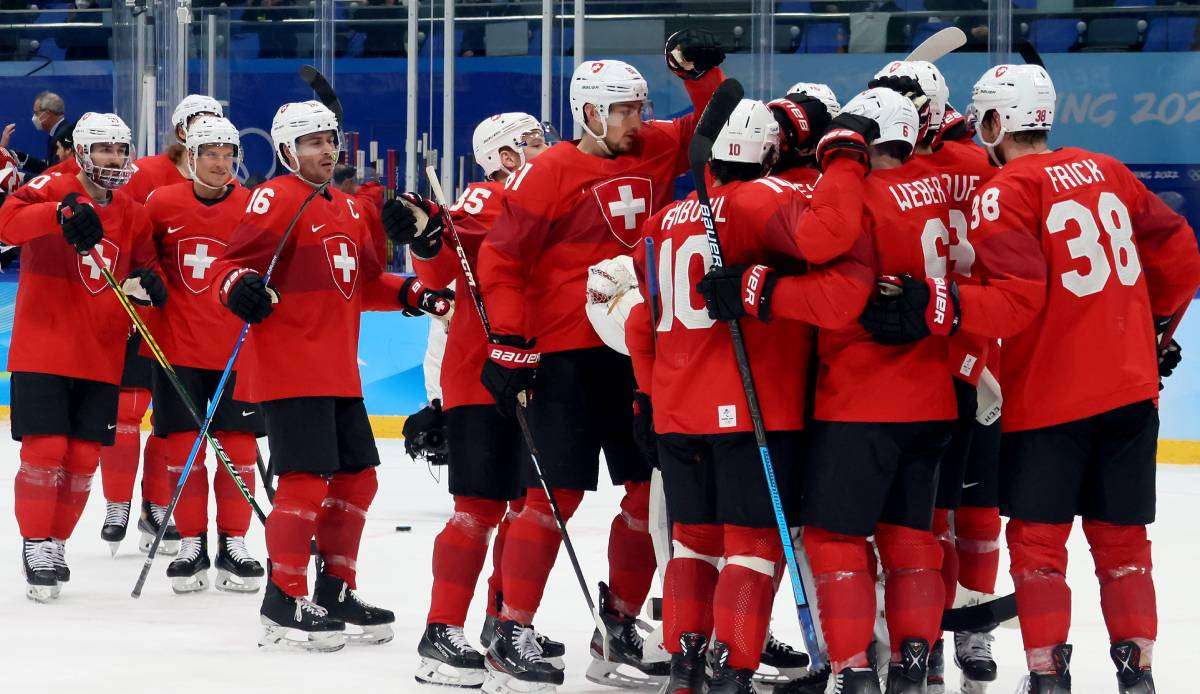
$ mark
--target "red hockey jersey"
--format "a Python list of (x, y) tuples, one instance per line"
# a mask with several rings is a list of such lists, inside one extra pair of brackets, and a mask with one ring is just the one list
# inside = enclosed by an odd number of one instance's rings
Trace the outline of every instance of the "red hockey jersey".
[(572, 142), (558, 143), (506, 179), (507, 194), (495, 225), (480, 249), (478, 270), (486, 306), (494, 332), (536, 338), (538, 351), (550, 352), (602, 346), (583, 310), (588, 267), (602, 260), (630, 252), (639, 242), (642, 223), (672, 200), (675, 178), (688, 169), (687, 150), (699, 116), (724, 76), (720, 69), (713, 69), (699, 80), (683, 82), (696, 111), (671, 121), (650, 121), (641, 127), (637, 151), (609, 159), (584, 153)]
[[(313, 199), (297, 220), (269, 282), (281, 295), (272, 315), (251, 328), (237, 367), (240, 371), (235, 394), (238, 399), (254, 402), (309, 396), (362, 397), (357, 355), (361, 311), (366, 310), (400, 310), (398, 294), (404, 278), (383, 273), (364, 219), (353, 199), (332, 187)], [(313, 188), (292, 174), (270, 180), (254, 190), (223, 258), (215, 263), (211, 294), (218, 303), (223, 282), (230, 273), (246, 267), (263, 274), (288, 225)]]
[(821, 172), (815, 168), (796, 166), (783, 171), (774, 176), (780, 178), (793, 184), (804, 194), (811, 199), (817, 184), (821, 176)]
[(202, 200), (196, 196), (190, 180), (154, 190), (145, 206), (170, 299), (158, 312), (154, 319), (154, 335), (170, 362), (177, 366), (219, 370), (224, 368), (241, 325), (240, 321), (224, 307), (213, 302), (210, 295), (216, 264), (224, 255), (234, 231), (240, 222), (250, 196), (250, 191), (236, 183), (220, 200)]
[[(465, 405), (492, 405), (495, 400), (483, 386), (479, 377), (487, 357), (487, 340), (477, 310), (469, 294), (464, 275), (450, 235), (446, 232), (442, 248), (433, 259), (425, 260), (413, 256), (415, 269), (419, 278), (430, 288), (446, 288), (453, 282), (457, 293), (454, 312), (450, 323), (440, 377), (444, 409)], [(504, 193), (504, 183), (490, 182), (472, 183), (449, 209), (467, 256), (473, 268), (477, 266), (479, 249), (499, 214)]]
[[(37, 372), (118, 384), (121, 379), (126, 341), (131, 321), (90, 255), (81, 255), (64, 240), (56, 214), (60, 202), (68, 193), (79, 193), (85, 202), (92, 202), (77, 177), (54, 173), (37, 177), (8, 197), (0, 211), (0, 243), (22, 246), (15, 317), (8, 360), (9, 371)], [(106, 206), (93, 203), (105, 231), (97, 250), (119, 282), (134, 268), (157, 268), (148, 222), (143, 207), (117, 189)]]
[(144, 203), (155, 189), (188, 180), (180, 172), (176, 165), (167, 154), (163, 153), (140, 158), (133, 163), (135, 171), (123, 190), (138, 203)]
[[(973, 240), (982, 260), (984, 246), (1002, 250), (987, 256), (986, 263), (1008, 273), (1041, 274), (1043, 307), (1031, 319), (996, 336), (1004, 338), (1000, 380), (1004, 389), (1003, 426), (1005, 431), (1039, 428), (1083, 418), (1158, 395), (1157, 357), (1153, 316), (1169, 316), (1191, 299), (1200, 283), (1200, 257), (1195, 236), (1185, 220), (1144, 187), (1124, 165), (1110, 157), (1073, 147), (1042, 154), (1023, 156), (1006, 165), (978, 194), (972, 213)], [(963, 288), (965, 302), (971, 298), (965, 293), (983, 291), (986, 287)], [(993, 312), (984, 312), (975, 319), (990, 320)], [(964, 306), (964, 322), (973, 318)]]

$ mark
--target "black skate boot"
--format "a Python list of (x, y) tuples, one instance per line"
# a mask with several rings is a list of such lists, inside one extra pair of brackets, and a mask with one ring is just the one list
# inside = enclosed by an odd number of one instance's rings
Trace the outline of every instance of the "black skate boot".
[(669, 679), (661, 694), (701, 694), (705, 691), (707, 635), (696, 633), (683, 633), (680, 638), (681, 651), (671, 655)]
[(1117, 668), (1118, 694), (1154, 694), (1156, 690), (1150, 668), (1142, 668), (1140, 664), (1141, 660), (1141, 648), (1132, 641), (1123, 641), (1112, 645), (1110, 649), (1110, 655)]
[(651, 663), (644, 660), (644, 639), (639, 630), (636, 618), (624, 615), (613, 607), (611, 591), (605, 583), (599, 582), (599, 612), (606, 629), (608, 641), (607, 659), (604, 652), (604, 637), (597, 628), (594, 632), (590, 646), (592, 659), (585, 675), (589, 681), (610, 686), (630, 688), (656, 688), (662, 685), (670, 673), (670, 663), (665, 660)]
[(513, 621), (501, 620), (485, 658), (486, 675), (482, 689), (489, 694), (508, 694), (553, 693), (564, 680), (564, 672), (546, 659), (536, 641), (533, 629)]
[(470, 646), (461, 627), (434, 623), (427, 626), (418, 646), (419, 662), (415, 677), (416, 681), (421, 683), (463, 688), (477, 688), (482, 685), (485, 675), (483, 655)]
[[(166, 508), (143, 500), (138, 525), (140, 533), (139, 550), (143, 553), (149, 553), (150, 548), (166, 515)], [(179, 551), (181, 538), (173, 523), (168, 523), (166, 531), (158, 549), (158, 553), (167, 556), (175, 556)]]
[(712, 673), (707, 692), (711, 694), (754, 694), (753, 677), (755, 671), (748, 669), (737, 669), (728, 665), (729, 649), (725, 643), (715, 641), (709, 651), (709, 665)]
[(955, 653), (955, 661), (962, 673), (962, 681), (961, 690), (962, 694), (985, 694), (988, 683), (996, 681), (998, 670), (997, 665), (992, 655), (992, 644), (994, 637), (989, 631), (981, 632), (958, 632), (954, 633)]
[(930, 650), (928, 642), (923, 639), (906, 639), (902, 644), (900, 650), (900, 662), (890, 664), (888, 672), (886, 694), (924, 694), (927, 675)]
[(926, 680), (926, 694), (945, 694), (944, 659), (944, 642), (941, 638), (934, 643), (929, 655)]
[(58, 584), (53, 593), (53, 597), (57, 598), (61, 591), (63, 584), (69, 582), (71, 577), (71, 571), (65, 560), (65, 541), (57, 539), (51, 538), (51, 560), (54, 566), (55, 573)]
[(1019, 690), (1024, 694), (1068, 694), (1071, 690), (1071, 679), (1069, 668), (1072, 651), (1072, 646), (1068, 644), (1061, 644), (1054, 647), (1052, 655), (1055, 671), (1048, 673), (1038, 673), (1032, 672), (1028, 674), (1024, 683), (1024, 688)]
[(126, 536), (131, 506), (130, 502), (106, 502), (106, 513), (101, 532), (101, 539), (109, 544), (111, 555), (115, 557), (120, 544)]
[(760, 666), (754, 677), (756, 684), (768, 686), (784, 684), (807, 674), (807, 670), (810, 660), (808, 655), (796, 650), (789, 645), (776, 638), (772, 632), (768, 631), (768, 636), (761, 655)]
[(296, 598), (285, 593), (272, 582), (268, 580), (260, 613), (260, 619), (265, 628), (263, 636), (259, 640), (259, 647), (295, 648), (308, 651), (331, 652), (343, 649), (346, 642), (343, 622), (330, 616), (325, 609), (314, 604), (305, 597)]
[(880, 694), (880, 687), (878, 674), (874, 667), (865, 667), (863, 668), (844, 668), (832, 676), (825, 691), (831, 694)]
[(331, 618), (343, 621), (347, 625), (346, 638), (349, 643), (359, 645), (376, 645), (390, 642), (394, 636), (392, 625), (396, 620), (392, 611), (371, 605), (360, 598), (356, 590), (343, 580), (322, 571), (317, 576), (313, 601), (319, 606), (327, 610)]
[(773, 694), (824, 694), (830, 675), (830, 667), (827, 661), (817, 670), (806, 670), (805, 673), (783, 684), (774, 686)]
[[(543, 656), (559, 669), (564, 667), (562, 660), (565, 655), (565, 645), (552, 639), (544, 634), (538, 633), (535, 628), (535, 640), (541, 649)], [(485, 618), (479, 641), (485, 650), (489, 648), (497, 628), (501, 620), (496, 616), (489, 614)], [(498, 592), (495, 601), (495, 609), (497, 614), (501, 613), (503, 606), (503, 594)]]
[(166, 575), (171, 579), (173, 591), (178, 594), (184, 594), (203, 591), (209, 587), (208, 570), (211, 566), (207, 548), (207, 539), (205, 534), (199, 536), (182, 538), (179, 553), (167, 568)]
[(250, 555), (245, 545), (245, 537), (219, 534), (219, 545), (215, 563), (217, 571), (216, 588), (221, 591), (243, 593), (256, 593), (260, 588), (264, 570), (261, 564)]
[(24, 538), (22, 551), (23, 569), (26, 580), (26, 595), (28, 599), (41, 603), (46, 603), (57, 596), (58, 582), (53, 562), (53, 552), (52, 541), (48, 539), (32, 539)]

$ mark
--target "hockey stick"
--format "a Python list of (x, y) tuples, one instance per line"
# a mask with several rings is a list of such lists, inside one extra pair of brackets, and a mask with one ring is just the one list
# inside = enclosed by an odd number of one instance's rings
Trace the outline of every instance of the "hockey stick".
[(961, 632), (982, 631), (1017, 617), (1015, 593), (1011, 593), (979, 604), (945, 610), (943, 614), (940, 627), (942, 631)]
[[(727, 322), (734, 349), (734, 353), (757, 443), (770, 499), (788, 568), (799, 620), (811, 662), (810, 667), (815, 670), (821, 667), (820, 646), (810, 608), (801, 580), (794, 548), (784, 512), (766, 436), (766, 432), (745, 344), (738, 320), (731, 320)], [(705, 168), (711, 156), (714, 140), (730, 115), (743, 97), (743, 87), (734, 79), (727, 79), (717, 89), (700, 118), (689, 147), (689, 161), (706, 234), (713, 268), (723, 267), (723, 255), (707, 189)]]
[(916, 47), (905, 59), (905, 61), (918, 61), (935, 62), (945, 55), (965, 45), (967, 41), (966, 34), (958, 27), (947, 27), (933, 34)]
[[(539, 461), (539, 455), (526, 419), (524, 398), (520, 398), (515, 410), (517, 419), (530, 455), (536, 476), (548, 500), (559, 532), (593, 620), (602, 637), (602, 649), (605, 660), (609, 660), (610, 648), (608, 632), (598, 612), (559, 507), (552, 490), (547, 482)], [(425, 169), (435, 201), (439, 206), (444, 226), (452, 238), (454, 248), (464, 274), (469, 294), (480, 318), (483, 329), (490, 343), (495, 343), (494, 336), (480, 292), (479, 287), (449, 211), (449, 206), (434, 167), (430, 166)]]
[(1039, 66), (1044, 68), (1044, 63), (1040, 55), (1032, 43), (1027, 40), (1024, 40), (1017, 43), (1014, 47), (1025, 63)]

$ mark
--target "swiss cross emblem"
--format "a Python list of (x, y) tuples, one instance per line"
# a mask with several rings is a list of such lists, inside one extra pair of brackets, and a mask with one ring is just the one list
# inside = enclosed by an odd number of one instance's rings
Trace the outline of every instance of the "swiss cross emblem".
[(358, 276), (360, 263), (357, 246), (354, 241), (347, 236), (339, 234), (324, 239), (323, 241), (334, 284), (346, 299), (350, 299), (353, 294)]
[(213, 265), (223, 254), (227, 247), (225, 242), (205, 237), (191, 237), (178, 242), (176, 254), (177, 265), (183, 285), (194, 294), (200, 294), (211, 286), (213, 274)]
[(593, 193), (603, 216), (614, 236), (626, 247), (633, 248), (640, 238), (640, 227), (652, 215), (653, 186), (650, 178), (637, 176), (626, 176), (609, 180), (594, 187)]
[(93, 252), (78, 256), (78, 269), (81, 280), (92, 296), (98, 294), (105, 289), (107, 285), (101, 269), (101, 265), (96, 262), (95, 256), (99, 257), (103, 267), (112, 270), (116, 265), (119, 255), (119, 247), (108, 238), (104, 238), (94, 247)]

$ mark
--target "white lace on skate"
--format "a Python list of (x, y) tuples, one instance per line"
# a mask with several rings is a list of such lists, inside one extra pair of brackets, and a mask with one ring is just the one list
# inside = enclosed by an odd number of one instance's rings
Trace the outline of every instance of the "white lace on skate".
[(296, 607), (294, 620), (298, 623), (303, 622), (303, 617), (306, 613), (316, 618), (324, 618), (328, 616), (328, 611), (324, 608), (303, 597), (299, 597), (295, 599)]
[[(769, 664), (761, 662), (753, 677), (754, 681), (762, 686), (782, 684), (805, 676), (808, 672), (808, 667), (804, 666), (781, 668), (774, 664)], [(796, 655), (800, 655), (794, 648), (778, 639), (769, 629), (766, 643), (763, 649), (764, 653), (774, 653), (786, 657)]]
[(445, 636), (452, 646), (457, 650), (459, 654), (463, 654), (473, 650), (464, 633), (463, 627), (459, 626), (450, 626), (448, 625), (445, 630)]
[[(437, 658), (421, 656), (415, 675), (417, 681), (421, 683), (468, 689), (479, 688), (483, 683), (486, 674), (483, 669), (457, 667)], [(444, 637), (459, 656), (475, 651), (466, 638), (462, 627), (446, 625), (443, 630)]]
[(125, 502), (107, 502), (106, 507), (106, 513), (103, 525), (108, 526), (112, 525), (121, 526), (127, 526), (130, 514), (130, 504)]
[(182, 539), (179, 552), (172, 563), (189, 563), (199, 558), (202, 548), (202, 544), (199, 537), (187, 537)]
[(53, 555), (54, 553), (53, 542), (49, 540), (37, 542), (24, 542), (24, 553), (25, 561), (31, 571), (54, 571), (54, 565)]
[(225, 549), (230, 558), (237, 564), (256, 563), (256, 561), (246, 548), (245, 538), (240, 536), (225, 536)]
[(536, 638), (536, 632), (530, 627), (521, 627), (520, 632), (517, 637), (515, 646), (518, 653), (521, 657), (532, 662), (547, 662), (543, 655), (542, 649)]
[(68, 567), (65, 560), (65, 541), (57, 540), (53, 539), (49, 541), (50, 549), (49, 547), (50, 559), (55, 569)]
[(992, 647), (994, 637), (991, 633), (955, 632), (954, 637), (957, 658), (962, 662), (974, 660), (993, 660)]
[[(343, 631), (306, 632), (302, 629), (278, 624), (263, 615), (262, 621), (265, 628), (263, 636), (259, 640), (259, 647), (294, 649), (317, 652), (332, 652), (343, 649), (346, 644), (346, 637)], [(303, 597), (296, 597), (295, 602), (294, 624), (302, 623), (306, 614), (314, 618), (326, 618), (328, 611)]]

